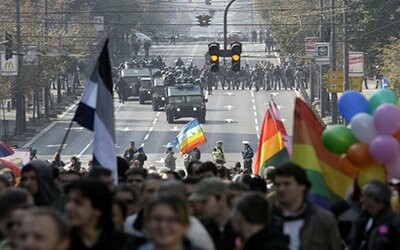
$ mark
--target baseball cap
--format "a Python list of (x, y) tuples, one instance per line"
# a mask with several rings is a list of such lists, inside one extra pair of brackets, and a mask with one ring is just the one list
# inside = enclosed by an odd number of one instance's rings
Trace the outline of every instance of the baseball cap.
[(249, 144), (249, 141), (242, 141), (242, 144), (247, 145), (245, 144)]
[(220, 140), (215, 143), (217, 144), (222, 144), (223, 142), (224, 141)]
[(193, 193), (189, 198), (191, 200), (203, 200), (215, 195), (221, 195), (228, 194), (229, 191), (227, 185), (220, 179), (215, 177), (211, 177), (204, 180), (197, 184), (197, 185), (194, 192)]

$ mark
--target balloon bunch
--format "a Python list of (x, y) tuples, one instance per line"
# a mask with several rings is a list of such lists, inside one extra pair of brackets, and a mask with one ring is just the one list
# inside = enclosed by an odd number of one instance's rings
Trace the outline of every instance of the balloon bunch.
[(339, 109), (341, 114), (348, 125), (336, 125), (330, 126), (324, 130), (322, 137), (323, 143), (328, 150), (337, 154), (341, 154), (339, 165), (341, 171), (350, 176), (357, 178), (358, 184), (361, 187), (372, 180), (386, 181), (387, 175), (391, 178), (400, 178), (400, 109), (398, 106), (398, 99), (394, 93), (388, 89), (382, 89), (378, 91), (368, 100), (358, 92), (354, 91), (348, 91), (343, 94), (339, 101)]

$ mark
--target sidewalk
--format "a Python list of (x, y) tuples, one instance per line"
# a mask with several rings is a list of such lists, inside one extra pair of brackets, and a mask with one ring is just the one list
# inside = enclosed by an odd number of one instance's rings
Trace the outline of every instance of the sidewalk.
[[(321, 117), (320, 102), (320, 100), (316, 97), (313, 104), (312, 105), (314, 109), (317, 113), (317, 117), (318, 115), (320, 120), (324, 125), (331, 125), (332, 123), (332, 116), (330, 115), (326, 115), (325, 117)], [(368, 79), (367, 86), (368, 84), (368, 89), (366, 89), (363, 83), (363, 88), (361, 94), (365, 96), (368, 99), (375, 93), (376, 89), (376, 81), (374, 80)], [(311, 102), (310, 101), (309, 97), (311, 93), (311, 89), (309, 88), (304, 90), (306, 91), (301, 93), (302, 95), (309, 104)], [(341, 95), (344, 93), (338, 93), (338, 100), (339, 102)], [(340, 116), (340, 112), (338, 110), (339, 114)]]
[[(59, 116), (75, 103), (78, 102), (82, 92), (83, 92), (83, 87), (78, 87), (72, 95), (72, 93), (68, 95), (66, 90), (61, 90), (62, 98), (60, 103), (57, 103), (57, 90), (51, 88), (50, 93), (51, 97), (50, 114), (48, 120), (42, 117), (38, 118), (36, 113), (34, 118), (33, 115), (33, 107), (31, 106), (26, 109), (26, 130), (24, 134), (16, 136), (14, 135), (16, 122), (16, 109), (8, 110), (7, 107), (7, 101), (5, 102), (4, 107), (0, 112), (0, 139), (12, 146), (17, 144), (20, 148), (28, 142), (28, 141), (52, 122), (55, 120), (59, 119)], [(43, 117), (44, 109), (43, 104), (41, 101), (41, 114)]]

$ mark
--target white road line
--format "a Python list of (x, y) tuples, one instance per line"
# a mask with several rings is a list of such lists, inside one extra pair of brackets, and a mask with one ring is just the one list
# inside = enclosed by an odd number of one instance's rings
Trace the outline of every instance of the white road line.
[(253, 106), (253, 110), (256, 110), (256, 106), (254, 104)]
[(144, 138), (145, 141), (149, 138), (150, 134), (151, 133), (147, 133)]
[(257, 125), (256, 127), (256, 131), (258, 132), (259, 131), (259, 127)]
[(254, 91), (251, 91), (251, 96), (254, 97)]
[(152, 132), (154, 128), (152, 127), (150, 127), (149, 132)]
[(156, 123), (158, 119), (156, 117), (153, 121), (153, 125), (156, 124)]
[[(59, 121), (58, 119), (58, 121), (54, 121), (41, 131), (28, 142), (23, 146), (23, 148), (27, 148), (31, 146), (34, 143), (41, 137), (56, 125)], [(61, 120), (74, 109), (76, 108), (80, 100), (78, 100), (61, 115), (60, 116), (60, 120)]]
[(252, 99), (252, 103), (255, 103), (255, 99)]
[(257, 118), (253, 119), (255, 120), (255, 124), (258, 125), (258, 119)]
[(158, 117), (161, 113), (162, 112), (157, 112), (156, 116)]
[(257, 113), (258, 112), (254, 111), (254, 116), (257, 117)]
[(82, 150), (77, 156), (78, 158), (82, 156), (86, 150), (90, 147), (93, 142), (93, 140), (91, 140)]

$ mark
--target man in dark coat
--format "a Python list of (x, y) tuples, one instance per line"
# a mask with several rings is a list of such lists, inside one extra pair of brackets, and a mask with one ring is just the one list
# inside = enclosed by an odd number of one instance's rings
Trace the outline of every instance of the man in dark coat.
[(234, 209), (233, 218), (233, 225), (236, 231), (240, 232), (241, 236), (244, 237), (244, 244), (242, 247), (243, 250), (265, 249), (284, 250), (289, 250), (287, 240), (283, 234), (275, 229), (275, 231), (268, 227), (269, 215), (269, 204), (265, 197), (260, 193), (256, 192), (252, 192), (244, 195), (239, 199)]
[(353, 227), (349, 250), (385, 250), (387, 249), (396, 250), (400, 249), (400, 217), (393, 212), (390, 205), (391, 192), (388, 186), (378, 181), (371, 181), (363, 188), (361, 201), (361, 208), (363, 212), (356, 221)]
[(243, 165), (245, 169), (249, 169), (251, 174), (252, 170), (252, 159), (254, 155), (254, 152), (250, 145), (248, 141), (243, 141), (244, 149), (242, 153), (243, 161)]

